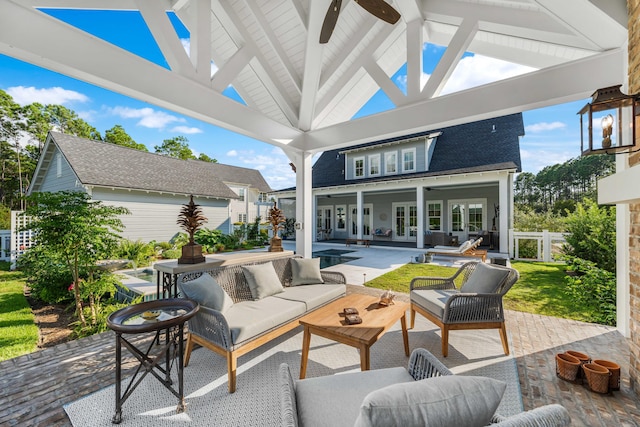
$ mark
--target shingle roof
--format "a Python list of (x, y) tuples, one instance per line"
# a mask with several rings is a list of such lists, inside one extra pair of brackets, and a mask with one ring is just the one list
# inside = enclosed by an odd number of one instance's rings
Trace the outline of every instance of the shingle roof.
[[(51, 136), (82, 184), (109, 187), (156, 191), (231, 199), (238, 196), (222, 181), (235, 181), (239, 176), (245, 179), (236, 182), (249, 184), (258, 183), (266, 185), (259, 171), (250, 169), (199, 161), (185, 161), (158, 154), (145, 152), (113, 144), (90, 140), (56, 132), (50, 132)], [(259, 174), (260, 180), (254, 176)]]
[(344, 180), (345, 155), (340, 153), (345, 149), (327, 151), (322, 154), (313, 166), (312, 183), (313, 188), (369, 182), (396, 180), (421, 177), (509, 169), (521, 170), (521, 162), (519, 144), (519, 136), (524, 136), (524, 126), (521, 113), (450, 127), (430, 130), (425, 132), (349, 147), (349, 149), (373, 146), (394, 141), (400, 141), (441, 131), (442, 135), (438, 137), (428, 172), (422, 172), (353, 180)]

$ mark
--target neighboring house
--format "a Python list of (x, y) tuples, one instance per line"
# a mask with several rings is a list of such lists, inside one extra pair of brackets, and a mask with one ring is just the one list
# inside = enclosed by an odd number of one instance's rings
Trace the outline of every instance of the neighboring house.
[[(428, 236), (436, 232), (450, 233), (461, 241), (481, 234), (503, 252), (507, 251), (507, 234), (513, 223), (513, 175), (521, 170), (519, 138), (524, 135), (524, 127), (521, 113), (506, 116), (455, 126), (324, 152), (313, 166), (312, 183), (315, 208), (316, 238), (325, 238), (383, 238), (397, 242), (415, 242), (417, 247), (423, 247)], [(286, 217), (295, 217), (295, 188), (274, 192)]]
[[(132, 240), (155, 241), (167, 241), (181, 230), (176, 223), (180, 210), (189, 200), (190, 195), (194, 195), (194, 201), (199, 204), (208, 220), (205, 228), (218, 229), (227, 234), (233, 231), (233, 224), (242, 213), (250, 220), (257, 214), (257, 207), (253, 201), (260, 195), (271, 191), (259, 171), (250, 169), (195, 160), (182, 160), (107, 143), (95, 141), (50, 131), (29, 189), (29, 193), (68, 190), (86, 191), (92, 199), (101, 201), (108, 205), (128, 207), (131, 214), (122, 216), (125, 229), (121, 236)], [(244, 188), (245, 200), (239, 201), (238, 191)]]

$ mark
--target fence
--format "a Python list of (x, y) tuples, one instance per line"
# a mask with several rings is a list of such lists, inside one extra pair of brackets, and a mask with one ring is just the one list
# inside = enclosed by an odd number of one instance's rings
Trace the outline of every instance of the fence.
[[(509, 254), (511, 259), (518, 260), (532, 260), (548, 262), (553, 261), (553, 254), (559, 254), (562, 245), (566, 243), (565, 236), (568, 233), (554, 233), (544, 230), (541, 232), (518, 232), (511, 230), (509, 232)], [(536, 257), (525, 256), (521, 256), (521, 241), (532, 241), (536, 242)]]
[(23, 230), (30, 222), (29, 217), (25, 216), (23, 211), (11, 211), (11, 231), (10, 254), (11, 269), (15, 269), (16, 259), (34, 244), (33, 234), (31, 230)]

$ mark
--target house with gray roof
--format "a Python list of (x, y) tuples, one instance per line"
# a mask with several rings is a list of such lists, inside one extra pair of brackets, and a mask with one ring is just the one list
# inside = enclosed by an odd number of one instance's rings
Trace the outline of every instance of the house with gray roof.
[[(312, 184), (315, 208), (316, 239), (385, 239), (394, 242), (410, 242), (421, 248), (430, 243), (429, 236), (434, 233), (444, 233), (460, 241), (483, 235), (486, 245), (507, 250), (507, 231), (513, 226), (513, 175), (521, 170), (519, 140), (524, 134), (523, 116), (519, 113), (506, 116), (373, 142), (324, 152), (313, 165)], [(286, 217), (295, 217), (295, 187), (275, 192)]]
[(205, 227), (229, 233), (238, 218), (251, 222), (260, 212), (261, 202), (271, 190), (259, 171), (251, 169), (196, 160), (181, 160), (158, 154), (141, 151), (104, 142), (90, 140), (56, 132), (49, 132), (29, 189), (29, 194), (34, 192), (72, 190), (88, 192), (93, 200), (99, 200), (109, 205), (127, 207), (132, 214), (121, 217), (125, 227), (123, 237), (134, 240), (140, 239), (144, 241), (167, 241), (180, 231), (176, 221), (181, 207), (189, 201), (189, 196), (193, 194), (195, 203), (200, 205), (208, 221)]

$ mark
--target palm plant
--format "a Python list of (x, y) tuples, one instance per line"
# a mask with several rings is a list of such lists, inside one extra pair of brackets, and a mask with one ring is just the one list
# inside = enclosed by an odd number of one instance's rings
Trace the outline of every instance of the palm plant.
[(195, 245), (194, 237), (195, 233), (207, 222), (207, 218), (203, 214), (200, 205), (195, 204), (193, 200), (193, 194), (190, 197), (190, 202), (182, 207), (180, 214), (179, 213), (177, 223), (189, 236), (189, 245)]

